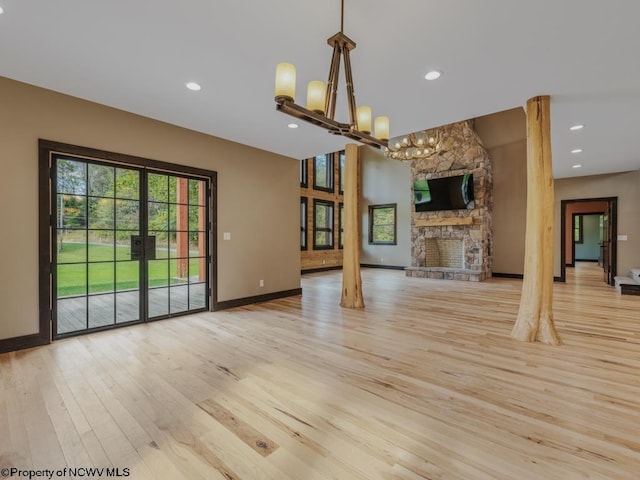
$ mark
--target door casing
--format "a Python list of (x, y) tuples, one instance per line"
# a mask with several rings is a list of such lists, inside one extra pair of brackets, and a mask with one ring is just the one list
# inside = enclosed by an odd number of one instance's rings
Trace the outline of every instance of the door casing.
[(41, 139), (39, 143), (39, 318), (39, 332), (33, 339), (33, 346), (50, 343), (52, 339), (52, 318), (54, 295), (52, 284), (54, 265), (52, 259), (52, 229), (54, 208), (51, 203), (52, 188), (51, 181), (51, 169), (52, 155), (57, 154), (68, 155), (83, 158), (89, 161), (105, 161), (112, 164), (159, 171), (171, 174), (199, 177), (209, 180), (210, 188), (208, 201), (210, 209), (209, 241), (207, 246), (210, 258), (208, 269), (209, 283), (209, 310), (215, 310), (217, 305), (217, 253), (216, 243), (217, 221), (217, 172), (117, 153)]

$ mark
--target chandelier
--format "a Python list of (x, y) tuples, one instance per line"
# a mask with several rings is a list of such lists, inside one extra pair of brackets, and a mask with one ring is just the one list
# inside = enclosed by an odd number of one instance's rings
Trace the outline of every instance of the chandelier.
[[(371, 119), (371, 106), (356, 106), (350, 60), (350, 51), (356, 47), (355, 43), (343, 33), (344, 21), (344, 0), (341, 0), (341, 30), (326, 41), (333, 49), (333, 55), (331, 61), (327, 85), (323, 82), (316, 80), (309, 82), (307, 89), (307, 103), (306, 108), (295, 103), (296, 77), (295, 66), (289, 63), (278, 63), (276, 70), (275, 99), (277, 110), (320, 127), (327, 129), (330, 133), (347, 137), (362, 143), (378, 148), (387, 147), (389, 136), (389, 119), (385, 116), (376, 117), (374, 121), (374, 132), (372, 136)], [(344, 123), (334, 120), (341, 58), (344, 62), (348, 107), (350, 123)]]
[(416, 159), (427, 159), (438, 153), (442, 153), (441, 143), (442, 137), (439, 128), (432, 130), (425, 130), (409, 134), (405, 136), (392, 139), (388, 143), (388, 147), (384, 149), (384, 154), (389, 158), (402, 161), (410, 161)]

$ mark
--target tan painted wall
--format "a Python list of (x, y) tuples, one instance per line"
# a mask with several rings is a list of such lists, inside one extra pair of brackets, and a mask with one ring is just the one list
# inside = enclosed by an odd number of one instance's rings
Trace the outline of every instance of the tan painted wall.
[(523, 274), (524, 268), (524, 255), (526, 220), (526, 139), (518, 142), (491, 148), (489, 154), (493, 162), (493, 182), (494, 187), (493, 196), (493, 271), (497, 273), (516, 274)]
[[(556, 251), (560, 253), (561, 232), (560, 218), (561, 200), (581, 199), (611, 197), (618, 197), (618, 235), (628, 235), (628, 241), (617, 241), (618, 253), (617, 271), (619, 275), (626, 275), (629, 269), (640, 266), (640, 171), (591, 176), (555, 180), (555, 231), (554, 229)], [(560, 275), (560, 255), (556, 254), (554, 275)]]
[(477, 118), (473, 126), (483, 142), (493, 163), (493, 243), (492, 247), (493, 263), (493, 272), (507, 274), (523, 274), (526, 215), (526, 116), (522, 107)]
[[(218, 171), (218, 301), (227, 300), (298, 288), (300, 284), (298, 160), (293, 159), (224, 140), (0, 77), (0, 229), (0, 339), (38, 333), (38, 138), (40, 138)], [(231, 232), (231, 241), (222, 241), (223, 232)], [(259, 288), (259, 279), (265, 279), (265, 288)]]

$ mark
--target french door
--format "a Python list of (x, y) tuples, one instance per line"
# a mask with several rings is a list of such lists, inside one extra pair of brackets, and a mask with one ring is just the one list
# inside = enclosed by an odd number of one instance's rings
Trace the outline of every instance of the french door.
[(210, 241), (211, 179), (141, 166), (90, 159), (64, 154), (52, 154), (50, 158), (51, 188), (51, 269), (53, 338), (202, 311), (209, 309), (211, 246)]

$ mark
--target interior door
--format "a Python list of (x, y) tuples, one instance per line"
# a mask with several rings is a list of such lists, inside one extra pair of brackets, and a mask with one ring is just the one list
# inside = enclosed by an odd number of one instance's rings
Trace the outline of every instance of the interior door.
[(54, 154), (52, 165), (52, 256), (53, 268), (52, 283), (54, 296), (52, 304), (53, 334), (55, 338), (205, 310), (209, 307), (210, 223), (208, 219), (210, 180), (151, 170), (143, 167), (129, 166)]

